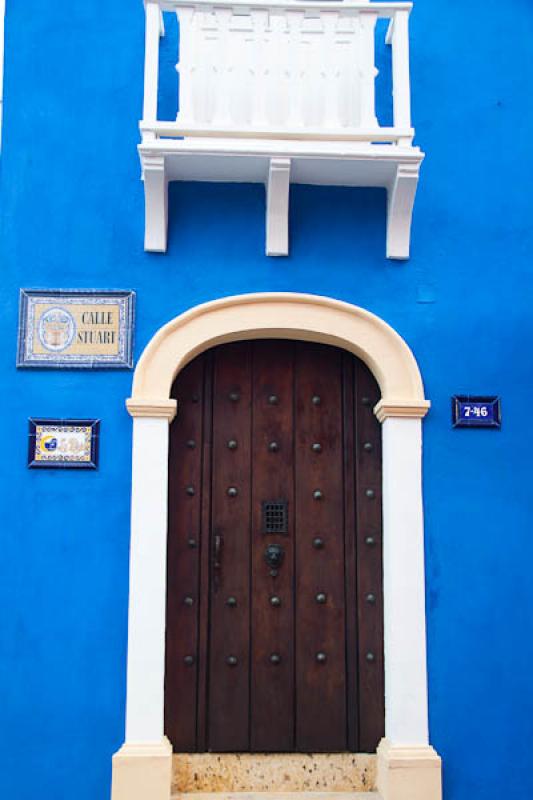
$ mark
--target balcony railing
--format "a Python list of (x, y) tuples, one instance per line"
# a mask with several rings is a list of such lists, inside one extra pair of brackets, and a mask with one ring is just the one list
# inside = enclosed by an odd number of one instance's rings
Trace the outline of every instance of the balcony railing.
[[(423, 158), (418, 149), (412, 147), (414, 132), (411, 126), (408, 23), (412, 3), (293, 0), (146, 0), (146, 40), (145, 85), (141, 153), (146, 181), (147, 169), (154, 168), (154, 158), (171, 158), (173, 152), (186, 153), (189, 142), (198, 153), (203, 145), (213, 157), (218, 151), (228, 157), (232, 149), (241, 157), (251, 150), (262, 150), (266, 157), (296, 158), (308, 154), (312, 144), (321, 143), (329, 156), (351, 156), (393, 159), (396, 167), (414, 164), (411, 158), (416, 152), (418, 165)], [(158, 120), (159, 43), (163, 30), (163, 12), (175, 12), (179, 25), (179, 80), (175, 81), (178, 113), (175, 121)], [(376, 23), (381, 17), (389, 20), (386, 42), (392, 46), (393, 125), (380, 126), (376, 112)], [(397, 174), (383, 169), (374, 181), (354, 170), (348, 185), (385, 185), (389, 192), (389, 205)], [(164, 180), (180, 178), (179, 172), (165, 169)], [(196, 178), (202, 180), (225, 178), (209, 177), (209, 169)], [(326, 175), (316, 182), (311, 171), (309, 182), (329, 183)], [(239, 178), (238, 170), (232, 179), (248, 180), (246, 169)], [(264, 178), (267, 185), (272, 176), (269, 171)], [(387, 144), (397, 154), (385, 152)], [(369, 147), (378, 149), (369, 156)], [(279, 186), (279, 162), (276, 166)]]

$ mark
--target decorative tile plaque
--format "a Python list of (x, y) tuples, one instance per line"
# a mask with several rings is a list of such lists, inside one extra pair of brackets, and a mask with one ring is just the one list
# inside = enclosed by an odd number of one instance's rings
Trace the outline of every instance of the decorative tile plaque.
[(454, 428), (461, 427), (466, 428), (470, 427), (494, 428), (498, 429), (501, 428), (501, 405), (500, 398), (494, 395), (486, 396), (457, 395), (452, 397), (452, 424)]
[(98, 465), (99, 420), (87, 419), (83, 420), (67, 419), (35, 419), (29, 418), (29, 439), (28, 466), (32, 468), (71, 468), (96, 469)]
[(20, 304), (17, 367), (37, 368), (133, 368), (133, 340), (135, 295), (134, 291), (26, 290), (20, 291)]

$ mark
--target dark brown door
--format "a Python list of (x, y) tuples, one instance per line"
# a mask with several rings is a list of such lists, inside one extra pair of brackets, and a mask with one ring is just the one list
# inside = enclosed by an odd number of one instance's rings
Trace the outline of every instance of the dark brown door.
[(364, 364), (349, 354), (328, 346), (272, 339), (223, 345), (198, 357), (180, 373), (172, 389), (179, 411), (171, 427), (170, 458), (165, 717), (166, 731), (176, 751), (330, 752), (339, 751), (374, 751), (384, 731), (381, 526), (381, 462), (380, 429), (372, 410), (380, 395), (377, 384)]

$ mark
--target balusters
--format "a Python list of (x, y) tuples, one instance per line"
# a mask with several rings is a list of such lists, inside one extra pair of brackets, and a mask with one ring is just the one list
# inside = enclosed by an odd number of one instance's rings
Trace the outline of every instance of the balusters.
[(322, 62), (323, 55), (324, 29), (324, 24), (319, 12), (313, 12), (313, 16), (307, 15), (304, 21), (302, 28), (303, 60), (305, 65), (302, 71), (303, 77), (303, 104), (302, 125), (307, 128), (316, 128), (321, 126), (324, 112), (325, 88), (325, 77), (324, 66)]
[(252, 14), (240, 12), (233, 15), (230, 23), (228, 41), (231, 59), (231, 72), (227, 75), (229, 86), (229, 112), (231, 124), (239, 128), (252, 124), (253, 104), (256, 77), (254, 66), (254, 35)]
[(231, 126), (230, 102), (234, 88), (234, 82), (239, 79), (235, 72), (236, 63), (238, 56), (236, 44), (231, 33), (231, 22), (233, 13), (231, 8), (222, 8), (214, 10), (217, 22), (217, 29), (215, 65), (215, 91), (213, 99), (213, 113), (212, 122), (214, 127), (220, 126), (224, 127)]
[(266, 126), (266, 90), (268, 63), (268, 56), (266, 44), (267, 38), (266, 30), (268, 25), (269, 12), (263, 8), (251, 10), (253, 38), (253, 68), (254, 81), (252, 97), (252, 124), (261, 128)]
[(338, 91), (339, 69), (336, 35), (337, 22), (339, 15), (337, 11), (321, 11), (321, 18), (323, 23), (322, 56), (324, 91), (324, 98), (323, 115), (319, 124), (327, 129), (331, 129), (337, 127), (339, 123), (336, 99)]
[(193, 122), (212, 124), (215, 110), (215, 103), (219, 89), (219, 69), (220, 57), (219, 46), (220, 40), (217, 13), (209, 10), (197, 10), (194, 15), (192, 28), (191, 65), (190, 73), (192, 86), (191, 90), (193, 110)]
[(378, 123), (375, 113), (375, 80), (377, 72), (375, 65), (375, 30), (377, 15), (365, 12), (359, 16), (360, 36), (360, 97), (361, 107), (359, 125), (365, 129), (377, 127)]
[(288, 127), (293, 129), (301, 127), (302, 123), (302, 82), (300, 77), (302, 69), (301, 60), (301, 30), (305, 15), (305, 11), (298, 9), (287, 9), (287, 20), (288, 36), (290, 44), (288, 54), (288, 69), (289, 75), (288, 98), (288, 115), (286, 123)]
[(338, 76), (335, 95), (338, 124), (342, 127), (355, 127), (359, 126), (360, 110), (359, 87), (360, 83), (358, 40), (359, 34), (359, 21), (357, 13), (344, 13), (338, 15), (335, 35), (336, 53)]
[(176, 13), (179, 27), (179, 60), (175, 67), (179, 75), (179, 103), (177, 120), (185, 125), (194, 121), (194, 113), (193, 102), (194, 98), (193, 85), (193, 49), (195, 41), (195, 35), (193, 25), (193, 19), (195, 15), (195, 10), (191, 7), (178, 9)]
[[(368, 3), (368, 9), (278, 6), (245, 7), (193, 5), (180, 7), (177, 12), (180, 29), (180, 62), (177, 66), (180, 77), (179, 123), (240, 131), (250, 129), (277, 131), (356, 129), (373, 130), (379, 128), (375, 113), (375, 29), (378, 13)], [(393, 46), (396, 127), (409, 127), (408, 50), (408, 11), (396, 11), (390, 36)]]
[(268, 55), (266, 73), (266, 92), (265, 105), (267, 125), (279, 129), (287, 124), (290, 77), (288, 73), (289, 50), (290, 42), (288, 34), (287, 19), (282, 9), (280, 14), (277, 9), (270, 12), (269, 20), (266, 30), (266, 50)]

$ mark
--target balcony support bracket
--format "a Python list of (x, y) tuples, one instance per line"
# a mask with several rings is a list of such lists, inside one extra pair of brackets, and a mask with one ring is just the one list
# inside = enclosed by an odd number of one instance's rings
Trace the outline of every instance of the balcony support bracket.
[(167, 248), (168, 204), (168, 180), (164, 155), (146, 155), (142, 155), (142, 163), (145, 199), (145, 250), (155, 252), (165, 252)]
[(408, 259), (410, 252), (410, 239), (412, 215), (419, 175), (419, 163), (398, 163), (395, 176), (388, 188), (387, 244), (387, 257), (391, 259)]
[(266, 255), (271, 256), (288, 256), (288, 230), (289, 196), (291, 159), (285, 158), (271, 158), (269, 164), (268, 179), (266, 189)]

